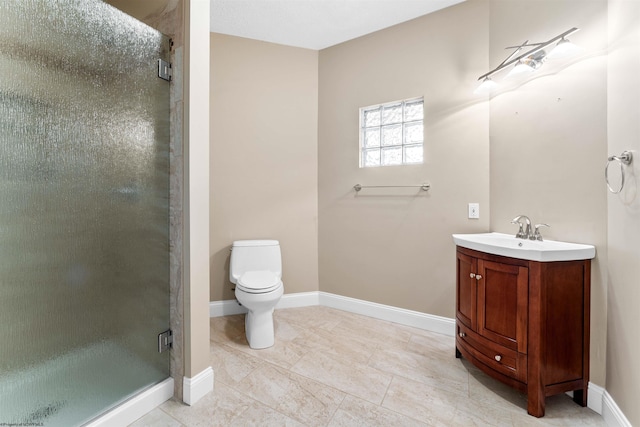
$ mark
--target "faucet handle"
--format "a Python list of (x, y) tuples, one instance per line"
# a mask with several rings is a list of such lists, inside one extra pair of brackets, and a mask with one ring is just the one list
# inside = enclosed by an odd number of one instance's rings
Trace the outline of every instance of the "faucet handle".
[(519, 227), (519, 229), (515, 237), (518, 238), (524, 238), (525, 234), (523, 228), (523, 224), (519, 221), (520, 217), (516, 217), (518, 218), (514, 218), (511, 222), (513, 224), (517, 224)]
[(534, 240), (543, 241), (542, 235), (540, 234), (539, 227), (551, 227), (550, 225), (545, 223), (540, 223), (542, 224), (536, 224), (534, 227), (534, 235), (531, 236), (531, 240)]

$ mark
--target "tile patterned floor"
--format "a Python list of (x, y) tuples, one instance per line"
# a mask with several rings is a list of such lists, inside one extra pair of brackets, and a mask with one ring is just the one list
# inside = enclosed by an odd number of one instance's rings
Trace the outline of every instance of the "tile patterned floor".
[(546, 417), (539, 419), (526, 415), (526, 396), (519, 393), (493, 380), (465, 361), (454, 357), (454, 338), (325, 307), (306, 307), (277, 310), (274, 315), (276, 330), (276, 344), (270, 349), (253, 350), (248, 347), (244, 333), (244, 315), (211, 318), (211, 363), (215, 378), (214, 391), (190, 407), (172, 399), (131, 425), (131, 427), (265, 426), (575, 426), (606, 426), (601, 416), (587, 408), (578, 407), (566, 394), (547, 398)]

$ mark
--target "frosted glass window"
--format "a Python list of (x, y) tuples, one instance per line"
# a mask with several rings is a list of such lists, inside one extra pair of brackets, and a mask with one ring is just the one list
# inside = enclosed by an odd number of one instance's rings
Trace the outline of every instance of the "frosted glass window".
[(418, 145), (406, 145), (404, 148), (404, 164), (413, 164), (422, 163), (423, 159), (423, 148), (422, 144)]
[(422, 121), (423, 117), (423, 100), (418, 100), (420, 101), (406, 102), (404, 110), (404, 121), (408, 122), (418, 120)]
[(381, 111), (380, 107), (377, 108), (368, 110), (364, 112), (364, 121), (366, 126), (369, 127), (380, 126), (381, 120)]
[(423, 125), (424, 119), (423, 98), (412, 99), (365, 107), (360, 109), (360, 167), (367, 167), (386, 166), (423, 163), (423, 150), (424, 134)]
[(383, 124), (387, 124), (400, 123), (402, 122), (402, 103), (384, 106), (382, 110), (382, 120)]
[(404, 126), (404, 138), (405, 144), (409, 144), (420, 143), (423, 141), (423, 126), (422, 121), (418, 122), (414, 122), (408, 123)]
[(364, 131), (364, 143), (365, 147), (379, 147), (380, 145), (380, 130), (378, 127)]
[(397, 146), (402, 145), (402, 124), (386, 126), (382, 126), (382, 145), (387, 146)]
[(380, 150), (378, 149), (374, 149), (372, 150), (365, 150), (364, 152), (365, 162), (369, 163), (370, 164), (380, 164)]
[(402, 164), (402, 148), (398, 147), (394, 147), (386, 148), (386, 147), (382, 149), (382, 155), (381, 164), (386, 166), (389, 165), (398, 165)]

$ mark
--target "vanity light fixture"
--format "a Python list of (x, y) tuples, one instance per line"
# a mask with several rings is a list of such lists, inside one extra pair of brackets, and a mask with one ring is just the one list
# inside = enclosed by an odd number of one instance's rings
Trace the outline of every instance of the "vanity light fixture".
[[(480, 76), (478, 80), (482, 82), (474, 92), (477, 94), (485, 94), (490, 92), (498, 86), (496, 82), (490, 78), (494, 74), (512, 65), (515, 65), (506, 77), (513, 78), (529, 74), (541, 67), (544, 62), (547, 58), (552, 59), (567, 57), (580, 52), (581, 49), (572, 44), (566, 37), (580, 29), (574, 27), (542, 43), (529, 43), (529, 39), (517, 46), (509, 46), (504, 49), (515, 49), (512, 53), (494, 69)], [(558, 42), (548, 55), (544, 49)], [(519, 55), (524, 48), (531, 48), (525, 52)]]

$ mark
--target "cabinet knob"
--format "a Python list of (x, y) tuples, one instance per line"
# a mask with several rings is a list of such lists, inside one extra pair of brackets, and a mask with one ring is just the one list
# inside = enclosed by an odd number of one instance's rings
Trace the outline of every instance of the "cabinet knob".
[(466, 333), (462, 332), (459, 332), (459, 336), (463, 338), (464, 337), (466, 336)]
[(481, 280), (482, 278), (482, 276), (478, 274), (475, 276), (476, 280)]
[(474, 278), (477, 276), (473, 273), (470, 273), (470, 278)]
[(496, 361), (500, 362), (502, 357), (500, 356), (502, 355), (497, 355), (494, 357)]

